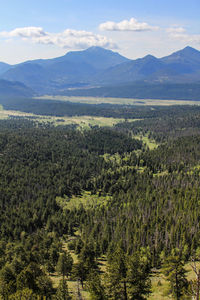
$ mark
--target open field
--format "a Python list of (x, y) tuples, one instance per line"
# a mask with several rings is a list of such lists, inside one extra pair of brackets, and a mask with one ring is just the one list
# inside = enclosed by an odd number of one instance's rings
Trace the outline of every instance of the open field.
[(171, 100), (151, 99), (143, 99), (123, 98), (111, 98), (107, 97), (103, 98), (99, 97), (91, 97), (71, 96), (62, 96), (56, 95), (58, 96), (47, 95), (46, 95), (39, 97), (34, 98), (40, 100), (51, 100), (68, 101), (76, 103), (98, 104), (108, 103), (109, 104), (133, 105), (156, 106), (160, 106), (181, 105), (200, 105), (200, 101), (177, 100)]
[[(122, 122), (126, 119), (114, 118), (99, 117), (85, 116), (77, 116), (69, 117), (65, 116), (61, 117), (51, 116), (35, 115), (37, 114), (28, 113), (17, 111), (3, 110), (2, 106), (0, 106), (0, 119), (14, 118), (23, 117), (31, 120), (35, 122), (42, 122), (47, 123), (49, 122), (56, 126), (61, 125), (68, 125), (72, 124), (80, 126), (78, 127), (84, 129), (90, 128), (90, 126), (113, 126), (118, 123)], [(126, 120), (126, 121), (136, 121), (136, 119), (129, 119), (131, 120)]]
[(132, 137), (134, 137), (134, 138), (139, 140), (146, 144), (149, 148), (151, 150), (152, 150), (158, 147), (158, 145), (155, 140), (149, 138), (148, 135), (136, 135)]
[(80, 207), (82, 205), (85, 209), (90, 208), (95, 208), (96, 206), (100, 206), (106, 204), (112, 198), (109, 196), (103, 196), (93, 195), (89, 192), (85, 191), (82, 196), (73, 196), (73, 197), (69, 199), (70, 198), (57, 197), (56, 200), (59, 206), (60, 206), (64, 209), (72, 209)]
[(2, 106), (0, 104), (0, 118), (1, 120), (4, 119), (12, 118), (17, 117), (32, 118), (35, 116), (37, 119), (37, 116), (39, 120), (40, 117), (39, 116), (29, 113), (22, 112), (18, 111), (4, 110)]

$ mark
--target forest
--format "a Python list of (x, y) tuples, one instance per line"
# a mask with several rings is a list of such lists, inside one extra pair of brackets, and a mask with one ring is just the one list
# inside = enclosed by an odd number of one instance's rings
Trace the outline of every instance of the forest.
[[(198, 105), (194, 106), (190, 105), (162, 106), (154, 105), (156, 106), (134, 105), (110, 104), (108, 103), (95, 104), (79, 103), (74, 103), (69, 101), (53, 100), (49, 100), (19, 97), (0, 97), (0, 103), (5, 110), (11, 110), (24, 112), (28, 113), (32, 113), (37, 115), (48, 116), (55, 116), (59, 117), (68, 116), (92, 116), (111, 117), (115, 118), (136, 119), (145, 119), (162, 117), (169, 116), (173, 117), (173, 115), (178, 116), (182, 115), (187, 115), (193, 113), (197, 113), (200, 109)], [(178, 100), (176, 104), (179, 104)], [(140, 101), (137, 102), (140, 104)]]
[[(145, 107), (135, 106), (68, 104), (63, 104), (64, 110), (68, 106), (69, 114), (84, 114), (84, 106), (88, 114), (101, 116), (138, 119), (131, 122), (126, 120), (111, 127), (90, 126), (90, 129), (81, 129), (76, 126), (55, 125), (25, 118), (0, 120), (0, 291), (0, 299), (94, 299), (99, 300), (110, 299), (121, 300), (138, 299), (151, 299), (154, 292), (152, 278), (157, 271), (166, 279), (167, 287), (161, 299), (199, 299), (200, 287), (200, 192), (199, 188), (200, 168), (200, 108), (196, 106)], [(190, 265), (195, 275), (189, 279), (185, 265)], [(162, 293), (164, 289), (160, 280), (156, 288)], [(68, 287), (75, 282), (74, 292)], [(148, 141), (154, 142), (154, 148), (149, 146)], [(76, 199), (79, 205), (71, 205)], [(63, 112), (60, 106), (58, 116)], [(47, 106), (48, 101), (40, 105)]]

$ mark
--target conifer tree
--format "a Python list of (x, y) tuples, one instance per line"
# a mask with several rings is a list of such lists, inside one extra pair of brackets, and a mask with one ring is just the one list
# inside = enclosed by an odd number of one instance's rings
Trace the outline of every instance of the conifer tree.
[(33, 291), (27, 288), (25, 288), (25, 289), (17, 291), (17, 292), (13, 294), (8, 298), (11, 300), (36, 300), (38, 299), (38, 295), (34, 294)]
[(56, 294), (54, 298), (56, 300), (70, 300), (71, 298), (69, 294), (68, 287), (66, 279), (61, 279), (59, 283), (59, 285), (57, 289)]
[(95, 270), (88, 275), (87, 282), (87, 287), (90, 293), (90, 296), (91, 300), (103, 300), (107, 299), (105, 294), (105, 290), (101, 282), (100, 276)]
[(170, 286), (169, 292), (170, 291), (175, 299), (179, 300), (181, 297), (185, 292), (188, 286), (188, 282), (186, 278), (186, 271), (183, 266), (184, 266), (183, 262), (179, 254), (176, 249), (175, 251), (172, 251), (172, 253), (169, 257), (165, 258), (163, 266), (163, 272), (166, 277), (166, 278), (169, 282)]
[(60, 254), (57, 265), (57, 269), (58, 273), (62, 275), (63, 277), (63, 281), (66, 275), (67, 276), (67, 278), (72, 269), (73, 261), (73, 260), (69, 252), (67, 251), (63, 252), (65, 253)]
[(148, 262), (144, 262), (143, 258), (139, 252), (136, 252), (135, 254), (131, 256), (128, 260), (127, 283), (128, 299), (134, 299), (141, 300), (146, 299), (146, 295), (147, 297), (151, 292), (151, 291), (150, 270), (148, 266)]
[(107, 288), (108, 298), (111, 299), (122, 299), (127, 300), (127, 278), (126, 280), (127, 273), (126, 258), (124, 253), (122, 249), (118, 248), (108, 259), (107, 271), (105, 280), (107, 283)]
[(144, 259), (144, 253), (137, 252), (129, 258), (126, 256), (121, 248), (119, 248), (114, 252), (113, 256), (108, 259), (107, 273), (105, 277), (105, 281), (107, 289), (108, 299), (121, 299), (125, 300), (130, 299), (136, 299), (141, 300), (146, 299), (145, 297), (150, 294), (151, 290), (150, 273), (150, 269), (148, 265), (148, 261)]

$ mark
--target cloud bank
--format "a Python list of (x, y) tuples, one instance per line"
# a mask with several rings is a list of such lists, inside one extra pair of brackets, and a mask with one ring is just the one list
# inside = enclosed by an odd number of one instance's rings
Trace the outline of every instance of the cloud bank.
[(70, 29), (66, 29), (65, 31), (58, 33), (54, 33), (46, 32), (40, 27), (23, 27), (21, 28), (17, 28), (13, 30), (8, 32), (6, 31), (0, 32), (0, 37), (3, 38), (17, 38), (15, 37), (21, 38), (24, 40), (30, 40), (34, 43), (42, 44), (47, 45), (54, 45), (63, 48), (81, 49), (86, 48), (92, 46), (98, 46), (112, 49), (116, 49), (117, 45), (111, 41), (112, 40), (100, 35), (85, 31), (79, 31)]
[(171, 28), (167, 28), (166, 31), (169, 35), (170, 38), (182, 41), (188, 43), (199, 43), (200, 45), (200, 35), (198, 34), (188, 34), (185, 28), (181, 27), (169, 27)]
[(99, 29), (102, 31), (141, 31), (151, 31), (159, 29), (157, 28), (159, 27), (152, 26), (144, 22), (139, 22), (134, 18), (129, 19), (131, 20), (124, 20), (118, 23), (114, 22), (108, 21), (99, 25)]
[(30, 38), (36, 38), (41, 37), (47, 35), (41, 27), (24, 27), (22, 28), (17, 28), (9, 32), (6, 31), (0, 32), (0, 37), (9, 38), (15, 37)]
[(181, 34), (186, 32), (186, 30), (182, 27), (170, 27), (166, 29), (166, 33), (167, 32), (171, 34), (180, 34), (181, 32)]

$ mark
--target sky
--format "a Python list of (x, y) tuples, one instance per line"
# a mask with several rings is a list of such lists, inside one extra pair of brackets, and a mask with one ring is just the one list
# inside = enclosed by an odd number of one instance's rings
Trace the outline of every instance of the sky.
[(43, 58), (51, 58), (61, 56), (70, 51), (84, 50), (92, 46), (98, 46), (113, 50), (131, 59), (135, 59), (149, 54), (159, 57), (163, 57), (181, 49), (189, 45), (200, 51), (200, 0), (103, 0), (99, 1), (93, 0), (18, 0), (0, 0), (0, 62), (5, 62), (10, 64), (14, 64), (29, 60)]

